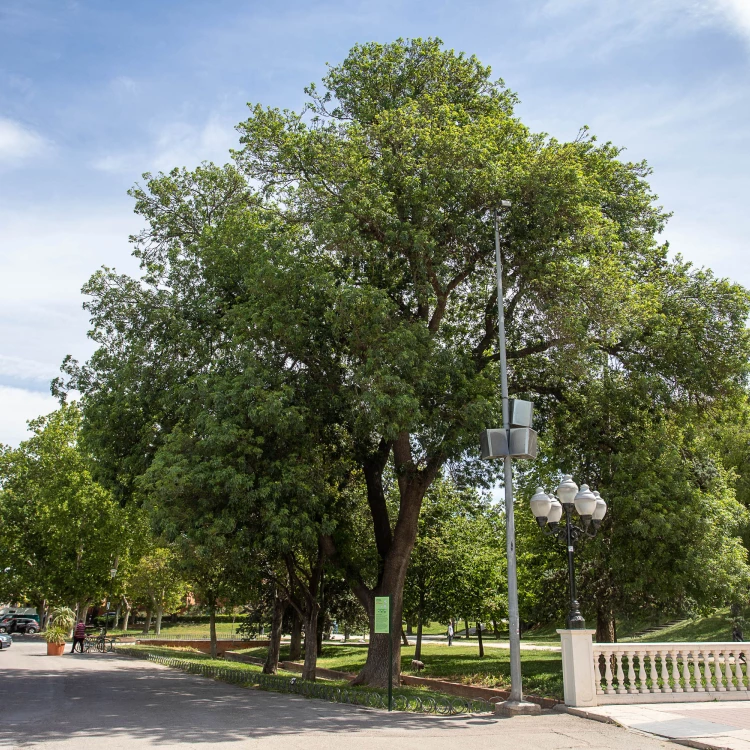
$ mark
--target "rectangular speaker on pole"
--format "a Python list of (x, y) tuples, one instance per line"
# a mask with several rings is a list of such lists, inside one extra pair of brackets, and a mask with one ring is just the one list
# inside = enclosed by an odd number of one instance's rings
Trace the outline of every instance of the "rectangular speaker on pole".
[(507, 431), (503, 429), (488, 429), (480, 433), (480, 453), (483, 460), (502, 457), (508, 455)]

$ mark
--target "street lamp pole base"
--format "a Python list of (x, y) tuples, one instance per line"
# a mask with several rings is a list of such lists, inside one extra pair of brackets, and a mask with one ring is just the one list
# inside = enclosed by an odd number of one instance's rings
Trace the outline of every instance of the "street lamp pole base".
[(525, 701), (516, 701), (509, 700), (495, 703), (495, 714), (500, 716), (511, 717), (522, 715), (537, 715), (541, 714), (541, 706), (536, 703)]

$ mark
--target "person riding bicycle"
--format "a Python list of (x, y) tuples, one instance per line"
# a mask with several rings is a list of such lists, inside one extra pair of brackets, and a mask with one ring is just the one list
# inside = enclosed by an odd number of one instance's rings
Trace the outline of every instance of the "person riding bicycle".
[(86, 628), (85, 624), (81, 619), (76, 626), (73, 635), (73, 644), (71, 652), (73, 654), (76, 650), (76, 645), (78, 645), (80, 653), (84, 653), (84, 644), (86, 633)]

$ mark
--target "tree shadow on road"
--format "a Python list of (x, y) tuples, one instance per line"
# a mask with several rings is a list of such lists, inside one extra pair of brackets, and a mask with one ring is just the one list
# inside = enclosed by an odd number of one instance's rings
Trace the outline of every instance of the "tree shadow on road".
[(3, 720), (0, 726), (0, 744), (8, 740), (25, 743), (58, 741), (77, 737), (139, 738), (152, 743), (209, 743), (305, 733), (349, 733), (370, 730), (424, 731), (430, 729), (458, 729), (496, 724), (496, 717), (436, 717), (347, 706), (251, 688), (244, 688), (113, 655), (87, 655), (79, 660), (56, 664), (55, 671), (44, 669), (8, 669), (5, 675), (13, 689), (4, 699)]

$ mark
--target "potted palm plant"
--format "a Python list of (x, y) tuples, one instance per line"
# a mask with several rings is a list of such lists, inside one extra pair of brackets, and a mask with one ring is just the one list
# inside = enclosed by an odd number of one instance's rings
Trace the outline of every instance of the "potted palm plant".
[(47, 655), (51, 655), (58, 656), (63, 654), (67, 635), (67, 630), (60, 626), (52, 625), (44, 631), (44, 637), (47, 643)]
[(52, 612), (46, 629), (44, 633), (44, 637), (47, 643), (47, 655), (62, 655), (64, 651), (66, 639), (75, 622), (75, 613), (69, 607), (61, 607), (56, 609)]

